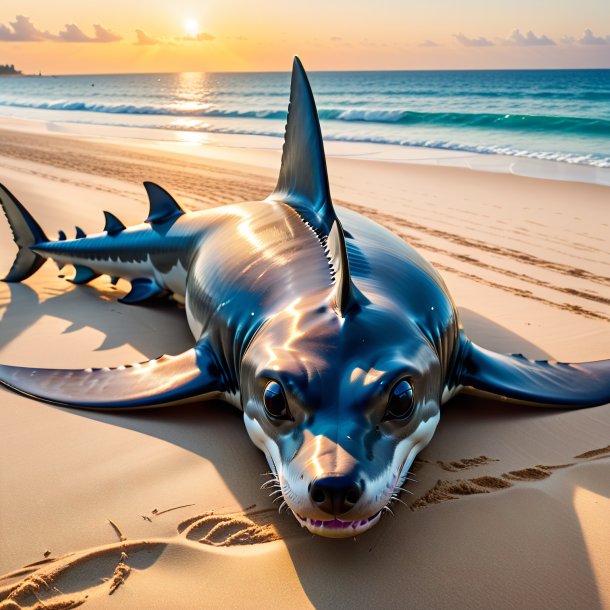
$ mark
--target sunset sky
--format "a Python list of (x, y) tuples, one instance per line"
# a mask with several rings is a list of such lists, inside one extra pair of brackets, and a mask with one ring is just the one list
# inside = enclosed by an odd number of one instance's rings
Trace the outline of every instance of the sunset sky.
[(283, 0), (172, 0), (148, 0), (146, 4), (114, 0), (73, 1), (3, 0), (0, 10), (0, 63), (13, 63), (23, 71), (49, 74), (80, 73), (289, 70), (293, 54), (300, 54), (309, 70), (382, 69), (433, 69), (610, 67), (610, 13), (608, 0), (517, 0), (505, 2), (482, 0), (378, 0), (371, 2), (339, 0), (310, 0), (296, 3)]

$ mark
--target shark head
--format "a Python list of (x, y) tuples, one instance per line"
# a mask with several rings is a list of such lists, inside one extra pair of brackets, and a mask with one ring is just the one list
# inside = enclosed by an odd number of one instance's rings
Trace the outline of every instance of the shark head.
[(272, 475), (268, 485), (277, 502), (284, 502), (303, 526), (313, 533), (329, 537), (356, 536), (373, 526), (396, 498), (407, 477), (414, 457), (431, 439), (439, 419), (442, 374), (436, 352), (417, 327), (398, 311), (369, 303), (342, 318), (333, 307), (314, 307), (298, 299), (270, 320), (252, 342), (242, 362), (241, 390), (245, 424), (251, 439), (266, 455)]

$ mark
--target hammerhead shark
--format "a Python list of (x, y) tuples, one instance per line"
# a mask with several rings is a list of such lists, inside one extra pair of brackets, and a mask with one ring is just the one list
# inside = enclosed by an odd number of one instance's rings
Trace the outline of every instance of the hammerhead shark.
[(250, 438), (265, 454), (274, 478), (269, 481), (302, 526), (316, 534), (331, 537), (355, 536), (371, 528), (399, 493), (416, 455), (430, 442), (439, 421), (441, 406), (459, 391), (476, 391), (518, 403), (571, 408), (589, 407), (610, 402), (610, 360), (573, 364), (529, 360), (521, 355), (501, 355), (475, 345), (463, 333), (456, 308), (440, 275), (411, 246), (368, 218), (332, 204), (321, 132), (312, 91), (301, 62), (295, 57), (291, 80), (290, 103), (277, 188), (267, 199), (187, 213), (161, 186), (145, 182), (151, 208), (144, 223), (128, 227), (107, 211), (104, 232), (87, 236), (77, 227), (75, 239), (49, 240), (35, 219), (5, 187), (0, 187), (0, 199), (19, 250), (5, 281), (18, 282), (30, 277), (49, 258), (75, 267), (74, 284), (84, 284), (103, 274), (131, 281), (131, 291), (120, 301), (136, 305), (167, 293), (183, 304), (196, 344), (182, 354), (114, 368), (71, 370), (0, 365), (0, 382), (15, 391), (52, 404), (89, 409), (123, 410), (176, 405), (185, 401), (222, 400), (240, 409)]

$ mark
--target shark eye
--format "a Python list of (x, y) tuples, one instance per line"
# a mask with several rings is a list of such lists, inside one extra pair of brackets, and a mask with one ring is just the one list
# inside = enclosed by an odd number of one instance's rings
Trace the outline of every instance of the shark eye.
[(275, 419), (291, 419), (290, 414), (285, 396), (280, 384), (275, 381), (269, 381), (265, 389), (263, 398), (265, 410), (269, 416)]
[(384, 417), (384, 421), (391, 420), (406, 420), (412, 415), (414, 410), (413, 389), (408, 380), (404, 379), (396, 384), (392, 390), (389, 398), (388, 403)]

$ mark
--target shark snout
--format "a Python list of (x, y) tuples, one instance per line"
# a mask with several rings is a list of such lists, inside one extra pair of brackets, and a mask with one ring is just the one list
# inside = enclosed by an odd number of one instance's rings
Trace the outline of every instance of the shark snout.
[(309, 486), (309, 496), (312, 503), (321, 511), (329, 515), (338, 517), (346, 513), (355, 507), (362, 496), (364, 489), (364, 483), (356, 481), (353, 477), (347, 475), (331, 474), (332, 475), (323, 476), (316, 478)]

